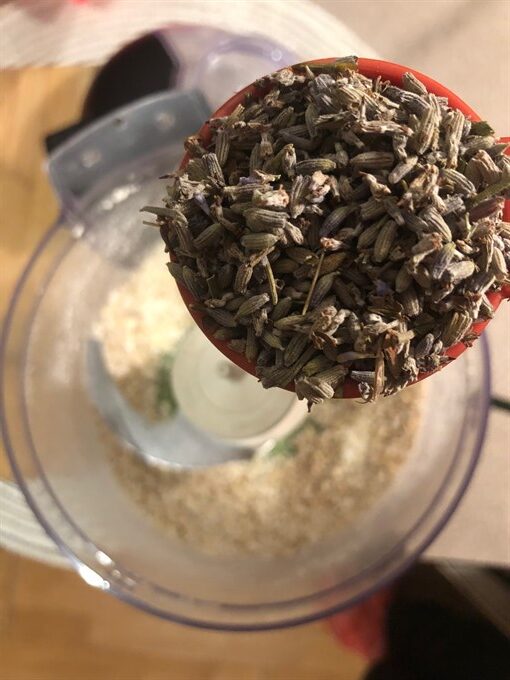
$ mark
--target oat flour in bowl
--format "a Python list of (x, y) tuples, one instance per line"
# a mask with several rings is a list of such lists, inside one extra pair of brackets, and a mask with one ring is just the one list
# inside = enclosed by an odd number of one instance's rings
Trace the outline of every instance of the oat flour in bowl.
[[(272, 450), (249, 461), (237, 461), (198, 470), (163, 470), (148, 465), (112, 438), (111, 461), (114, 471), (127, 494), (171, 537), (179, 539), (204, 552), (220, 555), (248, 554), (265, 556), (287, 554), (328, 537), (355, 520), (377, 502), (392, 483), (412, 449), (420, 421), (423, 388), (418, 385), (371, 404), (361, 404), (351, 400), (335, 400), (316, 406), (295, 433), (278, 443)], [(153, 252), (127, 282), (112, 293), (102, 312), (97, 332), (104, 345), (105, 358), (109, 371), (132, 406), (148, 419), (157, 420), (168, 416), (174, 406), (161, 398), (161, 370), (179, 339), (191, 322), (173, 282), (168, 278), (161, 252)]]

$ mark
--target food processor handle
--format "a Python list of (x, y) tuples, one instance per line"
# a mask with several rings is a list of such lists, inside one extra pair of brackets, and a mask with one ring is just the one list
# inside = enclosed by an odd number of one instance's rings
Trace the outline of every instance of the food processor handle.
[(86, 97), (80, 122), (46, 136), (45, 142), (48, 153), (48, 172), (65, 211), (81, 218), (84, 198), (88, 191), (101, 185), (101, 180), (115, 172), (124, 176), (129, 184), (129, 164), (140, 166), (140, 161), (174, 143), (182, 145), (183, 139), (197, 131), (215, 108), (249, 81), (296, 61), (296, 56), (277, 43), (258, 35), (236, 35), (209, 26), (170, 24), (126, 45), (99, 70)]
[(115, 173), (123, 175), (128, 185), (130, 167), (171, 144), (178, 143), (198, 129), (211, 112), (203, 96), (195, 88), (176, 88), (181, 65), (168, 40), (164, 40), (159, 31), (146, 35), (126, 45), (102, 66), (95, 77), (86, 96), (80, 120), (68, 127), (49, 134), (44, 141), (48, 153), (47, 168), (52, 183), (61, 202), (63, 211), (81, 219), (84, 198), (94, 188), (101, 186), (103, 180)]
[(48, 156), (47, 165), (48, 174), (62, 205), (63, 211), (80, 218), (85, 212), (92, 193), (115, 178), (128, 190), (133, 181), (130, 177), (137, 175), (139, 181), (144, 163), (147, 159), (168, 152), (169, 145), (182, 143), (183, 139), (197, 130), (210, 113), (204, 97), (197, 91), (165, 91), (145, 98), (117, 109), (82, 128), (57, 146)]

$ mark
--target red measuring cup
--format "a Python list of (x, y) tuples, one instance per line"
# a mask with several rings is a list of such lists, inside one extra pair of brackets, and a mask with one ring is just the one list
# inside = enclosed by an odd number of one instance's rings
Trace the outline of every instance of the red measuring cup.
[[(477, 113), (454, 93), (436, 81), (420, 72), (405, 66), (381, 60), (358, 58), (358, 71), (370, 79), (379, 77), (401, 87), (403, 73), (411, 72), (424, 84), (429, 92), (448, 99), (450, 107), (457, 109), (474, 122), (482, 120)], [(255, 375), (255, 364), (247, 360), (245, 356), (231, 349), (226, 341), (215, 339), (204, 321), (203, 313), (191, 307), (195, 299), (186, 288), (178, 284), (181, 295), (192, 316), (196, 323), (212, 343), (231, 361), (250, 374)], [(257, 96), (263, 94), (263, 89), (252, 83), (234, 95), (217, 110), (210, 118), (228, 116), (239, 103), (243, 103), (247, 94)], [(510, 298), (510, 286), (506, 285), (500, 291), (488, 292), (487, 296), (495, 312), (503, 299)], [(358, 384), (350, 378), (346, 378), (343, 388), (342, 398), (354, 398), (360, 396)], [(461, 341), (444, 352), (453, 361), (469, 347)], [(206, 146), (211, 140), (211, 130), (207, 121), (198, 133)], [(478, 337), (486, 327), (490, 320), (474, 323), (470, 332)], [(510, 221), (510, 200), (505, 202), (503, 220)], [(332, 63), (336, 58), (314, 60), (307, 63)], [(417, 382), (429, 376), (431, 372), (421, 372), (416, 381)], [(187, 153), (183, 158), (180, 168), (185, 168), (189, 160)], [(510, 142), (510, 137), (502, 137), (501, 141)]]

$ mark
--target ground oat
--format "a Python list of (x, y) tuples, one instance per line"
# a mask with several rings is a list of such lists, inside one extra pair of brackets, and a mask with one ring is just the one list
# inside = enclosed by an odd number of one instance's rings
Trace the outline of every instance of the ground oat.
[(218, 555), (234, 555), (239, 554), (270, 555), (288, 554), (332, 535), (373, 505), (389, 487), (411, 450), (419, 422), (423, 387), (418, 385), (389, 398), (367, 405), (348, 400), (326, 402), (316, 407), (309, 417), (309, 423), (292, 439), (297, 452), (227, 463), (216, 467), (194, 471), (165, 471), (148, 466), (127, 450), (118, 449), (111, 454), (113, 467), (126, 492), (171, 536), (182, 540), (199, 550)]
[[(389, 486), (411, 450), (419, 422), (423, 388), (419, 385), (372, 404), (362, 404), (349, 400), (336, 400), (317, 406), (296, 434), (277, 445), (273, 451), (250, 461), (239, 461), (197, 471), (164, 471), (148, 465), (108, 434), (113, 468), (127, 494), (169, 534), (205, 552), (224, 555), (247, 554), (269, 555), (290, 553), (337, 531), (375, 503)], [(161, 356), (173, 349), (191, 321), (172, 279), (168, 277), (159, 248), (144, 260), (139, 269), (122, 285), (112, 292), (101, 314), (95, 333), (103, 341), (106, 366), (131, 405), (147, 418), (157, 420), (164, 416), (156, 401), (155, 377)]]

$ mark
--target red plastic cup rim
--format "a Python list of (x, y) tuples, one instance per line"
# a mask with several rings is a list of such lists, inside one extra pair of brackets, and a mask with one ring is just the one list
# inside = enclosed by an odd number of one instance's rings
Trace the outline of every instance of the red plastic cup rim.
[[(473, 122), (481, 121), (480, 116), (466, 103), (446, 87), (428, 76), (411, 68), (394, 63), (381, 60), (358, 58), (358, 71), (370, 79), (381, 78), (401, 87), (403, 73), (411, 72), (424, 84), (429, 92), (448, 99), (449, 106), (459, 110)], [(242, 369), (255, 376), (255, 364), (251, 363), (241, 354), (231, 349), (226, 341), (219, 340), (213, 337), (201, 312), (191, 307), (196, 301), (186, 288), (178, 284), (181, 296), (196, 324), (219, 351)], [(235, 94), (214, 112), (211, 118), (228, 116), (239, 103), (243, 103), (247, 95), (259, 96), (264, 91), (253, 82)], [(495, 312), (504, 298), (510, 298), (510, 287), (504, 287), (500, 291), (490, 292), (487, 296)], [(348, 377), (343, 387), (343, 398), (360, 398), (360, 392), (356, 382)], [(445, 354), (452, 360), (461, 355), (469, 346), (464, 343), (458, 343), (448, 349)], [(197, 134), (206, 146), (211, 140), (211, 129), (207, 120)], [(474, 323), (471, 332), (478, 337), (486, 327), (490, 320)], [(334, 62), (336, 57), (303, 62), (313, 64), (324, 64)], [(504, 211), (504, 220), (510, 220), (510, 201), (506, 201)], [(187, 165), (190, 157), (186, 153), (180, 165), (181, 170)], [(421, 372), (417, 378), (418, 382), (429, 376), (431, 372)], [(510, 137), (502, 137), (501, 141), (510, 141)], [(288, 390), (293, 391), (289, 385)]]

